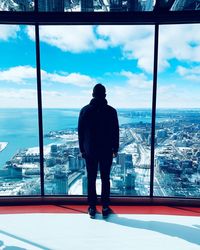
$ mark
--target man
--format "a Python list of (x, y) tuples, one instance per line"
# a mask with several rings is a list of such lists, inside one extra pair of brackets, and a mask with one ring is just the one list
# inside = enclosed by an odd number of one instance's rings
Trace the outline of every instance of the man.
[(79, 117), (78, 130), (80, 151), (82, 156), (86, 160), (86, 164), (88, 184), (88, 201), (89, 205), (88, 212), (91, 218), (95, 218), (97, 197), (96, 190), (96, 182), (98, 167), (99, 166), (101, 178), (102, 188), (101, 196), (102, 210), (103, 217), (106, 218), (111, 213), (111, 209), (109, 207), (110, 185), (110, 174), (112, 162), (113, 157), (117, 156), (119, 145), (119, 127), (117, 113), (115, 109), (107, 104), (106, 95), (106, 91), (105, 87), (101, 84), (97, 84), (93, 89), (93, 98), (90, 103), (81, 109)]

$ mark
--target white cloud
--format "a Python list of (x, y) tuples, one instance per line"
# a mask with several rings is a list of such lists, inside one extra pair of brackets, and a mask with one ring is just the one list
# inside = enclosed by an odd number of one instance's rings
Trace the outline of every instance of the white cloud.
[[(83, 94), (81, 91), (75, 94), (70, 94), (66, 91), (57, 91), (45, 90), (42, 92), (43, 102), (43, 108), (79, 108), (85, 105), (90, 102), (91, 95), (88, 96)], [(0, 97), (1, 101), (0, 104), (0, 108), (37, 108), (37, 93), (36, 89), (19, 89), (9, 88), (7, 89), (1, 89), (0, 92)]]
[[(90, 99), (91, 99), (91, 95), (86, 95), (81, 91), (76, 93), (70, 94), (68, 93), (70, 92), (65, 91), (59, 92), (61, 91), (43, 91), (43, 107), (46, 108), (80, 108), (84, 106), (89, 103)], [(53, 103), (52, 101), (53, 99)]]
[[(66, 73), (59, 74), (55, 73), (49, 73), (43, 70), (41, 70), (42, 80), (48, 82), (58, 83), (67, 84), (73, 85), (81, 87), (92, 87), (90, 86), (96, 84), (96, 80), (94, 79), (89, 76), (82, 74), (76, 72), (68, 74)], [(10, 68), (6, 70), (0, 71), (0, 81), (7, 81), (12, 82), (18, 84), (24, 84), (29, 80), (33, 80), (33, 78), (36, 82), (36, 68), (29, 66), (25, 65), (27, 66), (18, 66)]]
[[(107, 96), (109, 103), (115, 107), (120, 108), (151, 108), (152, 104), (151, 99), (152, 101), (152, 80), (148, 80), (147, 76), (144, 73), (138, 74), (128, 71), (122, 70), (118, 75), (118, 76), (126, 78), (124, 80), (116, 78), (116, 83), (114, 86), (110, 87), (108, 85), (107, 92)], [(117, 73), (114, 74), (117, 75)]]
[(153, 58), (154, 30), (154, 26), (124, 26), (120, 25), (114, 26), (105, 26), (101, 25), (103, 26), (98, 26), (97, 31), (98, 35), (106, 40), (110, 47), (121, 47), (122, 51), (124, 57), (130, 59), (137, 59), (137, 66), (147, 72), (152, 73), (153, 67)]
[(78, 73), (71, 73), (67, 75), (63, 75), (47, 73), (48, 72), (43, 71), (42, 74), (42, 79), (45, 81), (56, 82), (58, 83), (69, 84), (81, 87), (90, 87), (96, 83), (96, 80), (91, 78), (90, 76), (85, 75)]
[[(146, 72), (152, 73), (153, 69), (154, 43), (154, 26), (134, 25), (101, 25), (99, 26), (40, 26), (40, 39), (44, 42), (56, 47), (64, 51), (68, 51), (73, 53), (77, 53), (93, 51), (97, 49), (104, 49), (117, 47), (121, 48), (122, 56), (127, 59), (133, 59), (137, 60), (137, 66)], [(159, 71), (163, 71), (170, 66), (170, 60), (175, 59), (182, 61), (200, 62), (200, 35), (199, 37), (200, 28), (200, 24), (185, 24), (183, 25), (166, 25), (160, 26), (159, 41)], [(30, 38), (34, 40), (34, 32), (33, 27), (27, 27), (27, 32)]]
[(20, 84), (23, 83), (28, 79), (36, 79), (36, 69), (30, 66), (15, 66), (17, 67), (8, 68), (10, 69), (0, 71), (0, 80), (3, 81), (8, 81)]
[(0, 104), (0, 108), (37, 108), (37, 93), (35, 89), (14, 89), (10, 88), (12, 89), (1, 89), (0, 93), (0, 97), (1, 101)]
[(133, 87), (129, 85), (125, 86), (115, 86), (111, 88), (107, 88), (107, 99), (109, 104), (117, 108), (151, 108), (152, 103), (151, 101), (152, 95), (151, 90), (139, 89)]
[(20, 29), (21, 28), (17, 25), (0, 25), (0, 40), (6, 41), (11, 38), (15, 38), (17, 37), (17, 33)]
[[(119, 47), (122, 49), (122, 53), (125, 58), (138, 60), (138, 67), (152, 74), (153, 64), (153, 60), (154, 26), (105, 26), (101, 26), (40, 26), (40, 39), (41, 41), (56, 47), (64, 51), (75, 53), (94, 51), (97, 49), (106, 49), (109, 47)], [(27, 33), (30, 39), (34, 40), (34, 32), (33, 27), (27, 27)]]
[(172, 84), (168, 85), (158, 86), (157, 97), (157, 107), (160, 108), (199, 108), (200, 106), (200, 100), (199, 91), (190, 88), (190, 86), (180, 86), (180, 87), (175, 84)]
[(179, 75), (186, 79), (194, 81), (200, 82), (200, 66), (196, 66), (191, 68), (186, 68), (182, 66), (178, 66), (176, 71), (180, 74)]
[(124, 70), (120, 73), (123, 77), (124, 75), (127, 79), (127, 83), (132, 87), (140, 89), (140, 88), (143, 89), (147, 89), (152, 88), (152, 80), (147, 80), (147, 76), (143, 73), (137, 74), (135, 74), (129, 71), (124, 71)]
[[(101, 39), (97, 38), (96, 34), (95, 33), (95, 29), (91, 26), (80, 26), (76, 25), (74, 26), (40, 26), (40, 39), (41, 41), (56, 47), (62, 50), (63, 51), (68, 51), (74, 53), (78, 53), (86, 51), (93, 51), (98, 48), (99, 49), (103, 49), (107, 47), (107, 45), (105, 41)], [(33, 27), (28, 26), (27, 29), (27, 33), (30, 38), (30, 39), (34, 40), (34, 32)]]
[(176, 59), (180, 61), (200, 62), (200, 38), (199, 34), (200, 30), (200, 25), (198, 24), (186, 24), (182, 25), (170, 25), (162, 26), (160, 27), (159, 42), (159, 70), (161, 71), (170, 66), (170, 60), (172, 59)]

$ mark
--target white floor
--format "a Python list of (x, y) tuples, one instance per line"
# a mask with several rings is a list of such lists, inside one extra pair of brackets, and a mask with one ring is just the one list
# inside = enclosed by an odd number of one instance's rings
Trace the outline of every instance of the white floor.
[(111, 215), (109, 219), (103, 220), (99, 213), (94, 221), (85, 214), (37, 214), (20, 214), (0, 215), (0, 249), (9, 250), (20, 250), (24, 249), (33, 250), (37, 249), (70, 250), (142, 250), (200, 250), (200, 217), (182, 216), (154, 215)]

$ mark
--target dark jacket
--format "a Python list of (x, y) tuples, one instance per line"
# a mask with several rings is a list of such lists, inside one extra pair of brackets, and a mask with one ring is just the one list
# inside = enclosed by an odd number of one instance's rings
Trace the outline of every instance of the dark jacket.
[(101, 99), (93, 98), (88, 105), (82, 108), (80, 112), (78, 126), (78, 131), (80, 152), (84, 155), (87, 156), (97, 157), (112, 153), (117, 153), (119, 146), (119, 127), (117, 114), (116, 110), (112, 107), (108, 105), (106, 99)]

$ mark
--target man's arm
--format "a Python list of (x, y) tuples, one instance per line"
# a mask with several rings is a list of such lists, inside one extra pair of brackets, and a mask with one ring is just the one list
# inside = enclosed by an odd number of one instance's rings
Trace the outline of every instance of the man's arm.
[(119, 149), (119, 127), (118, 118), (116, 110), (114, 110), (113, 114), (112, 129), (112, 145), (113, 153), (113, 157), (116, 157)]

